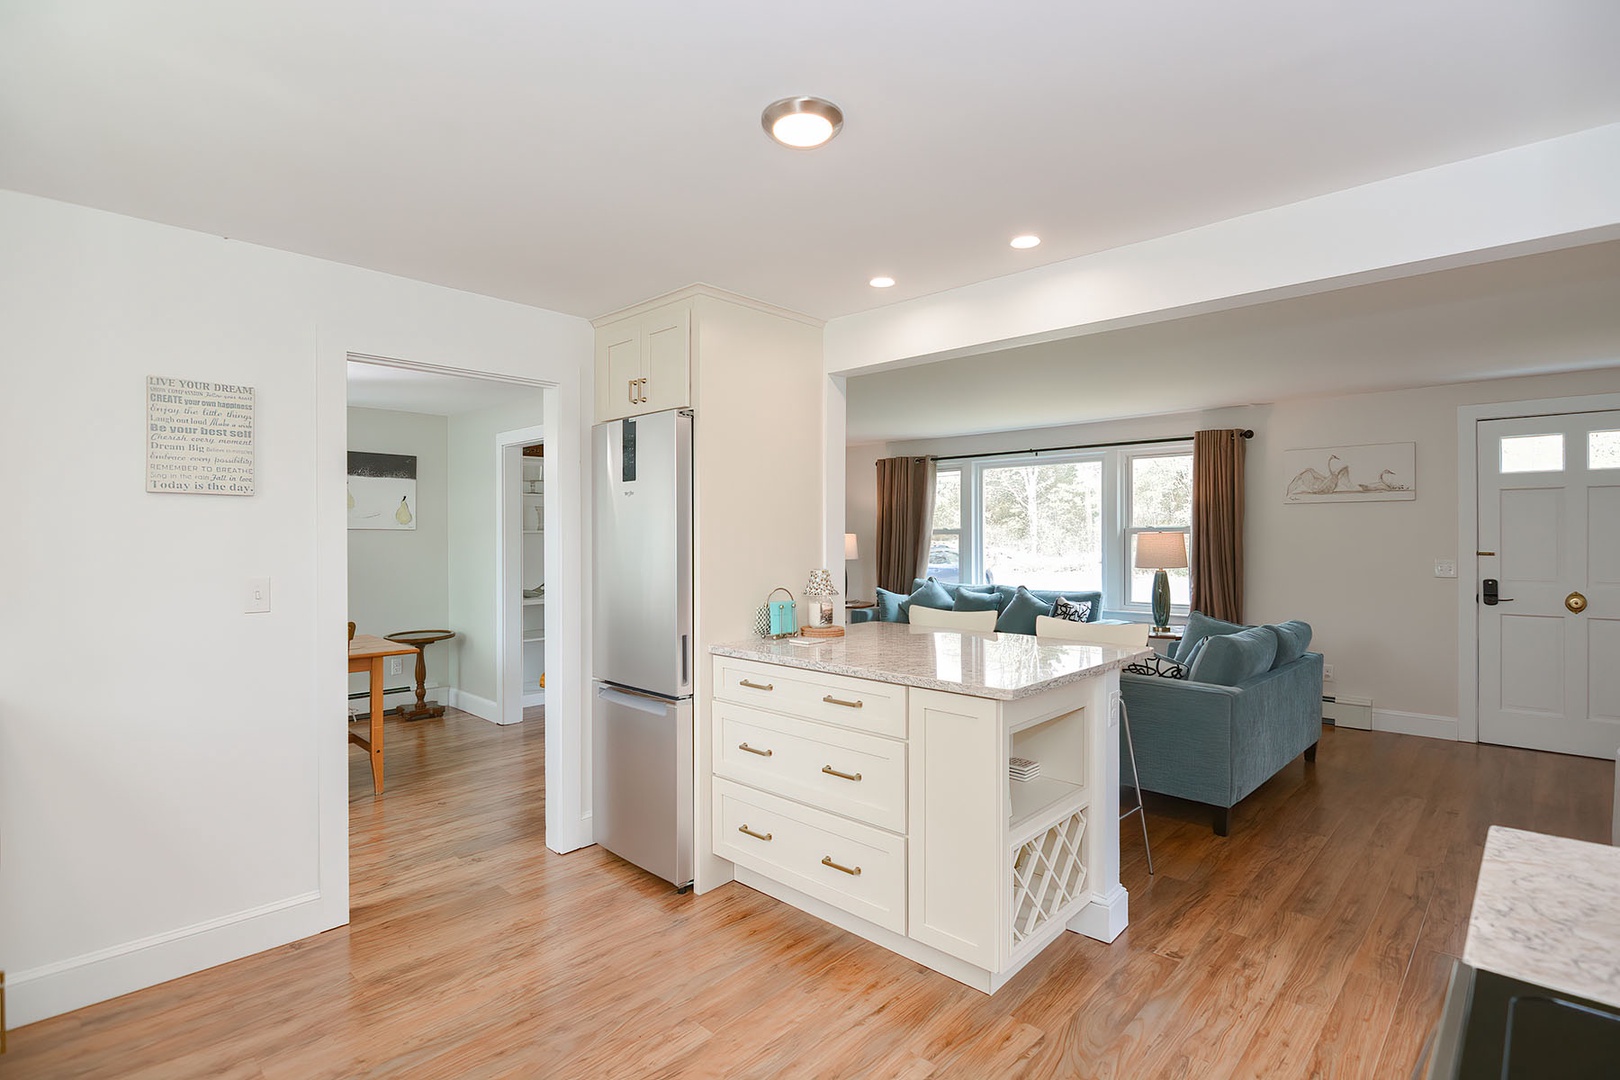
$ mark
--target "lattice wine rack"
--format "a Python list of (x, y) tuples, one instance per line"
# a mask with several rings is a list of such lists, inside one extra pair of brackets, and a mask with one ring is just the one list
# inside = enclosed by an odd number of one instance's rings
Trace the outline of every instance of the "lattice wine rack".
[(1017, 946), (1045, 925), (1058, 912), (1078, 896), (1087, 876), (1082, 854), (1082, 841), (1086, 828), (1086, 815), (1081, 809), (1020, 845), (1014, 857), (1013, 874), (1013, 946)]

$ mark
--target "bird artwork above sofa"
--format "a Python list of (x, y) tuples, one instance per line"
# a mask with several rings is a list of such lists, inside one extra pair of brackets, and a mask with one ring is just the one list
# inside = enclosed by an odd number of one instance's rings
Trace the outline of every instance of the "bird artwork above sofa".
[(1048, 616), (1086, 622), (1099, 622), (1102, 604), (1100, 591), (1080, 589), (1068, 590), (1031, 590), (1022, 586), (946, 583), (928, 578), (914, 580), (912, 593), (908, 595), (877, 588), (876, 605), (870, 609), (853, 610), (848, 614), (851, 623), (874, 621), (908, 623), (912, 606), (958, 612), (997, 611), (995, 632), (1034, 635), (1037, 617)]

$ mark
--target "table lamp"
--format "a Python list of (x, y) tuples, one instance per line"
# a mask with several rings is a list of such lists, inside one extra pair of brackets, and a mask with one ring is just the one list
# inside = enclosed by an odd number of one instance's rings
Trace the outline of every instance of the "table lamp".
[(1162, 633), (1168, 631), (1171, 603), (1167, 568), (1186, 568), (1188, 564), (1185, 534), (1180, 532), (1144, 532), (1138, 534), (1134, 566), (1138, 569), (1153, 569), (1152, 604), (1153, 631)]
[(803, 592), (806, 599), (815, 598), (819, 601), (818, 626), (829, 627), (833, 625), (833, 610), (832, 597), (839, 595), (833, 583), (828, 569), (822, 568), (813, 571)]
[(845, 533), (846, 586), (845, 593), (849, 593), (849, 579), (848, 564), (858, 559), (858, 548), (857, 535), (853, 533)]

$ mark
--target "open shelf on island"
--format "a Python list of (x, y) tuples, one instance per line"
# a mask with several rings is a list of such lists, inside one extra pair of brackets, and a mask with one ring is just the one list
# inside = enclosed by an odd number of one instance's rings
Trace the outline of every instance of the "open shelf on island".
[(1017, 833), (1030, 823), (1047, 816), (1057, 808), (1066, 804), (1076, 804), (1081, 801), (1084, 788), (1080, 785), (1044, 776), (1040, 776), (1028, 781), (1009, 780), (1010, 802), (1009, 831)]

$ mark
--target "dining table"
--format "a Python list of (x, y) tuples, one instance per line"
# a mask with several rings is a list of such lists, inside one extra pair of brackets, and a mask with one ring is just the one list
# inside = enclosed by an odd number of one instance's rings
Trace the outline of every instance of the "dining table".
[(384, 791), (383, 730), (383, 715), (385, 663), (388, 657), (418, 654), (418, 647), (367, 634), (354, 634), (349, 641), (349, 673), (369, 672), (369, 736), (363, 736), (350, 729), (348, 740), (366, 750), (369, 754), (375, 794), (380, 795)]

